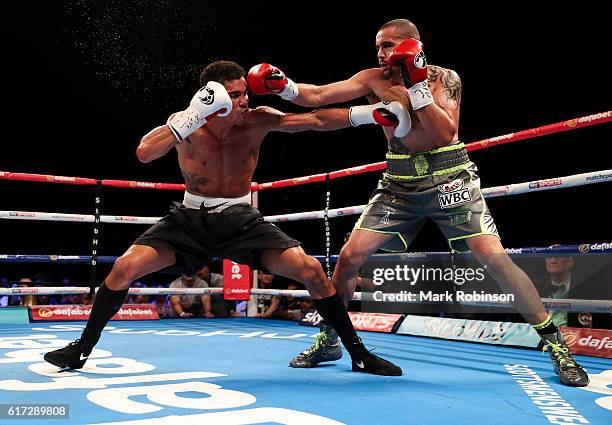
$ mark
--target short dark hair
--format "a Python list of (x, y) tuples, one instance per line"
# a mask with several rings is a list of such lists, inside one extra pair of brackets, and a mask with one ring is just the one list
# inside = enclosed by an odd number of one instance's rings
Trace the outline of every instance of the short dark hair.
[(382, 25), (380, 29), (384, 29), (390, 27), (395, 27), (398, 31), (400, 36), (406, 39), (410, 38), (414, 38), (420, 41), (420, 35), (418, 30), (416, 26), (410, 21), (406, 19), (394, 19)]
[(199, 82), (201, 87), (205, 86), (210, 81), (215, 81), (222, 84), (225, 82), (242, 78), (245, 74), (245, 70), (238, 64), (232, 61), (221, 60), (211, 63), (204, 68), (199, 77)]

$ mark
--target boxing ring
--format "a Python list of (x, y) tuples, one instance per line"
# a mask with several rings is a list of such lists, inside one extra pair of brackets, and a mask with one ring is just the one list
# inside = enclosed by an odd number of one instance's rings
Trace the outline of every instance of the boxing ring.
[[(612, 361), (582, 356), (576, 357), (591, 373), (592, 385), (583, 389), (564, 387), (553, 373), (547, 356), (539, 351), (388, 334), (360, 333), (366, 345), (403, 368), (406, 374), (400, 378), (357, 374), (350, 371), (350, 361), (347, 355), (337, 362), (312, 369), (294, 369), (287, 367), (290, 356), (312, 343), (313, 327), (305, 332), (293, 322), (251, 319), (197, 319), (190, 321), (175, 320), (108, 324), (100, 343), (82, 370), (62, 373), (39, 358), (43, 352), (62, 346), (80, 336), (84, 323), (15, 325), (3, 326), (0, 338), (0, 391), (2, 403), (22, 403), (69, 404), (71, 423), (106, 424), (217, 424), (222, 425), (268, 423), (333, 425), (342, 424), (380, 424), (449, 423), (548, 424), (545, 414), (525, 391), (519, 382), (537, 382), (539, 390), (549, 392), (548, 397), (566, 405), (564, 414), (596, 424), (610, 423), (610, 411), (597, 405), (612, 369)], [(62, 423), (62, 420), (31, 421), (26, 423)]]
[[(63, 346), (79, 337), (85, 322), (43, 322), (0, 325), (0, 406), (0, 423), (14, 423), (18, 415), (8, 413), (9, 405), (54, 405), (67, 407), (69, 418), (40, 419), (30, 416), (28, 423), (115, 424), (331, 424), (469, 424), (492, 423), (505, 424), (610, 423), (612, 419), (612, 359), (576, 355), (576, 359), (588, 370), (592, 383), (582, 389), (562, 386), (553, 372), (548, 355), (537, 350), (389, 333), (359, 332), (367, 347), (403, 368), (403, 377), (387, 377), (352, 373), (347, 353), (340, 361), (309, 369), (288, 368), (290, 358), (311, 344), (318, 329), (291, 322), (245, 318), (152, 321), (110, 322), (82, 371), (60, 371), (42, 360), (43, 353)], [(34, 254), (0, 253), (0, 263), (24, 263), (89, 264), (95, 277), (97, 264), (113, 262), (116, 257), (99, 255), (97, 241), (100, 223), (152, 224), (160, 217), (105, 216), (97, 206), (94, 215), (24, 211), (0, 211), (1, 219), (83, 222), (93, 223), (92, 255)], [(486, 198), (608, 182), (612, 181), (612, 170), (597, 171), (483, 189)], [(103, 186), (139, 189), (184, 190), (184, 185), (41, 175), (0, 171), (0, 179), (93, 186), (99, 196)], [(612, 111), (467, 144), (468, 151), (612, 121)], [(385, 169), (384, 162), (321, 174), (253, 185), (253, 192), (317, 182)], [(271, 216), (265, 220), (279, 223), (296, 220), (333, 218), (361, 213), (363, 205)], [(600, 252), (612, 252), (612, 247), (593, 242), (581, 245), (519, 250), (526, 255), (542, 255), (557, 252), (584, 252), (598, 245)], [(0, 295), (89, 293), (90, 287), (0, 289)], [(571, 300), (580, 307), (612, 311), (612, 302), (600, 300)], [(307, 291), (281, 291), (254, 288), (252, 294), (290, 294), (299, 298)], [(168, 289), (131, 288), (131, 294), (170, 293)], [(557, 300), (546, 298), (547, 308), (569, 309)], [(212, 288), (172, 293), (219, 293), (223, 290)], [(328, 252), (316, 258), (328, 265), (337, 259)]]

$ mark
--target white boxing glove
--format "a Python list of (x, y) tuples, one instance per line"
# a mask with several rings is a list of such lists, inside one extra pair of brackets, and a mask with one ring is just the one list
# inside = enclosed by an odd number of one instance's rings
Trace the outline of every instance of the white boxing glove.
[(232, 109), (232, 101), (223, 85), (214, 81), (210, 81), (196, 93), (192, 99), (188, 108), (175, 114), (167, 123), (168, 126), (176, 137), (181, 142), (196, 130), (209, 121), (217, 116), (224, 117), (231, 113)]
[(403, 107), (401, 103), (396, 100), (391, 102), (381, 102), (374, 104), (351, 107), (349, 111), (349, 120), (353, 126), (357, 126), (365, 124), (376, 124), (384, 126), (394, 126), (394, 136), (400, 138), (406, 136), (409, 132), (411, 128), (411, 120), (410, 116)]

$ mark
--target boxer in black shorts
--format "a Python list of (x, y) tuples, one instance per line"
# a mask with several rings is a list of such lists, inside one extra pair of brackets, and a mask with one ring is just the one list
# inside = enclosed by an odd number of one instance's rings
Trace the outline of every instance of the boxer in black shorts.
[[(385, 23), (376, 34), (376, 48), (379, 67), (362, 70), (348, 79), (325, 85), (297, 84), (287, 78), (283, 90), (292, 94), (289, 100), (301, 106), (312, 107), (349, 101), (364, 96), (372, 103), (382, 101), (401, 101), (412, 118), (412, 128), (406, 136), (400, 137), (389, 129), (384, 129), (388, 144), (388, 168), (351, 236), (342, 249), (334, 271), (332, 282), (347, 304), (355, 291), (359, 270), (369, 256), (379, 249), (405, 250), (426, 219), (432, 219), (446, 236), (453, 250), (470, 250), (507, 293), (514, 294), (514, 305), (539, 334), (552, 360), (554, 369), (563, 384), (583, 387), (589, 383), (588, 375), (572, 357), (562, 335), (551, 321), (530, 278), (514, 264), (504, 250), (480, 190), (475, 167), (458, 141), (459, 114), (461, 99), (461, 81), (457, 73), (449, 69), (427, 64), (419, 32), (413, 23), (405, 19), (397, 19)], [(321, 362), (340, 359), (341, 351), (331, 327), (325, 325), (314, 346), (303, 352), (290, 362), (291, 367), (312, 367)], [(278, 68), (258, 65), (249, 75), (249, 82), (264, 79), (272, 72), (283, 74)], [(265, 93), (275, 93), (279, 88), (261, 90)], [(468, 54), (465, 60), (474, 60)]]
[[(369, 123), (394, 126), (394, 131), (402, 133), (409, 116), (400, 103), (359, 106), (359, 117), (349, 120), (350, 111), (346, 109), (325, 109), (303, 114), (286, 114), (268, 107), (249, 108), (244, 70), (234, 62), (218, 61), (207, 66), (200, 76), (200, 88), (186, 110), (172, 115), (166, 125), (155, 128), (142, 139), (137, 149), (138, 160), (146, 163), (161, 157), (174, 148), (177, 152), (179, 165), (186, 187), (183, 203), (174, 205), (168, 214), (136, 240), (126, 252), (116, 260), (110, 273), (100, 286), (87, 325), (80, 338), (64, 348), (47, 353), (43, 359), (61, 368), (81, 368), (97, 343), (106, 324), (121, 306), (131, 282), (143, 276), (172, 266), (177, 272), (188, 275), (193, 274), (214, 257), (222, 257), (255, 267), (261, 266), (273, 273), (303, 283), (310, 292), (319, 312), (335, 327), (353, 360), (352, 365), (355, 371), (384, 375), (402, 375), (399, 367), (369, 352), (356, 334), (344, 305), (316, 259), (305, 254), (299, 243), (285, 234), (273, 224), (265, 222), (259, 212), (249, 204), (251, 180), (257, 163), (260, 145), (266, 135), (271, 131), (291, 132), (311, 130), (325, 131)], [(271, 79), (270, 85), (283, 83), (277, 79)]]

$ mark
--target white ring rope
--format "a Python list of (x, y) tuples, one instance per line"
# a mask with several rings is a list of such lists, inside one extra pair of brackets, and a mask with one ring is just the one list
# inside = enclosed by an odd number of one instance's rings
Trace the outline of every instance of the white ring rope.
[[(542, 298), (543, 306), (548, 310), (584, 312), (583, 311), (612, 313), (612, 300), (555, 299)], [(39, 295), (78, 294), (89, 294), (89, 288), (85, 287), (27, 287), (23, 288), (0, 288), (0, 296)], [(223, 295), (223, 288), (129, 288), (129, 295)], [(289, 290), (252, 288), (250, 294), (254, 296), (291, 296), (295, 298), (310, 298), (310, 293), (305, 290)], [(486, 307), (497, 307), (512, 308), (511, 303), (507, 302), (462, 302), (463, 305)], [(352, 296), (354, 301), (374, 302), (381, 303), (386, 301), (375, 301), (372, 293), (357, 292)], [(398, 301), (405, 304), (428, 304), (423, 302), (406, 301)]]
[[(485, 198), (499, 197), (546, 190), (566, 188), (612, 181), (612, 169), (605, 170), (568, 176), (486, 188), (482, 190)], [(94, 215), (16, 211), (0, 210), (0, 219), (34, 220), (47, 221), (82, 222), (88, 223), (94, 221)], [(323, 219), (325, 212), (322, 210), (279, 215), (267, 216), (263, 218), (269, 222), (282, 222), (302, 220)], [(118, 216), (100, 215), (101, 222), (108, 223), (139, 224), (155, 224), (161, 217)], [(366, 205), (330, 209), (327, 216), (331, 218), (342, 216), (361, 214)]]

